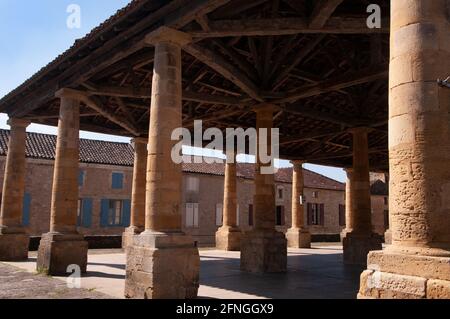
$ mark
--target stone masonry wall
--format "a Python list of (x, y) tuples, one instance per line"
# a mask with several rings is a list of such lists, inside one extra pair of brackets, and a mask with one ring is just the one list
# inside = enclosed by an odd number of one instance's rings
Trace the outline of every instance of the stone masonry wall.
[[(213, 246), (215, 242), (215, 233), (219, 227), (216, 223), (216, 205), (223, 202), (223, 176), (201, 174), (183, 173), (183, 231), (192, 235), (201, 246)], [(80, 189), (80, 198), (93, 198), (92, 223), (92, 228), (80, 228), (80, 232), (86, 235), (121, 235), (124, 230), (124, 227), (100, 227), (100, 207), (102, 199), (130, 199), (132, 183), (132, 168), (128, 167), (101, 165), (96, 164), (80, 164), (80, 168), (85, 172), (84, 184)], [(29, 229), (31, 236), (38, 236), (49, 231), (51, 194), (53, 171), (53, 161), (45, 160), (27, 159), (26, 192), (31, 194), (30, 222)], [(335, 235), (340, 233), (343, 227), (339, 225), (339, 205), (345, 205), (345, 196), (343, 191), (305, 188), (305, 198), (307, 202), (325, 204), (325, 226), (309, 226), (312, 235)], [(249, 225), (249, 206), (253, 201), (254, 189), (252, 180), (239, 178), (237, 187), (239, 210), (239, 225), (243, 231), (253, 228)], [(287, 183), (277, 183), (276, 187), (283, 188), (283, 198), (276, 201), (277, 206), (284, 206), (285, 218), (285, 226), (276, 226), (279, 231), (285, 232), (291, 225), (291, 185)], [(199, 203), (199, 227), (186, 227), (186, 203)], [(384, 208), (379, 205), (380, 199), (372, 199), (374, 206), (374, 222), (377, 232), (384, 233)], [(124, 189), (116, 190), (112, 189), (112, 172), (120, 172), (124, 174)], [(199, 192), (189, 192), (187, 186), (187, 179), (193, 176), (199, 180)], [(5, 157), (0, 157), (0, 183), (3, 183)], [(313, 198), (313, 192), (317, 192), (318, 198)], [(306, 204), (305, 206), (305, 221), (306, 219)]]

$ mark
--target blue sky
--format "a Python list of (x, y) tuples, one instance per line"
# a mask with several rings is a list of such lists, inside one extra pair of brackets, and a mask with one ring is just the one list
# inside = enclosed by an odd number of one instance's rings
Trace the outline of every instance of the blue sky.
[[(127, 4), (129, 0), (11, 0), (0, 0), (0, 98), (15, 88), (71, 46), (75, 40), (82, 37), (91, 30)], [(81, 29), (68, 29), (66, 22), (70, 14), (65, 11), (70, 4), (78, 4), (81, 9)], [(341, 181), (345, 181), (345, 173), (340, 169), (324, 167), (313, 165), (306, 165), (307, 168)], [(82, 132), (81, 137), (88, 138), (128, 142), (129, 140), (121, 137)], [(28, 131), (56, 134), (56, 128), (39, 125), (31, 125)], [(0, 113), (0, 128), (8, 128), (6, 115)], [(287, 166), (287, 162), (283, 161), (280, 165)]]

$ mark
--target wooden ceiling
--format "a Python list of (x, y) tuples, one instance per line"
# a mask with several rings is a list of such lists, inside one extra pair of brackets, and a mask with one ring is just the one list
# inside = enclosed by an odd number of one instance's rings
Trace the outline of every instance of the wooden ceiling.
[[(347, 130), (352, 127), (363, 126), (371, 127), (369, 151), (372, 169), (379, 171), (388, 170), (387, 121), (388, 115), (389, 7), (389, 0), (172, 0), (135, 0), (92, 32), (18, 88), (0, 101), (0, 112), (5, 112), (12, 116), (29, 118), (35, 123), (57, 126), (59, 102), (53, 95), (60, 88), (66, 87), (86, 91), (81, 112), (81, 129), (90, 131), (125, 136), (145, 136), (148, 130), (153, 62), (153, 48), (145, 45), (144, 36), (163, 24), (192, 34), (194, 42), (183, 49), (183, 125), (192, 129), (194, 120), (203, 120), (204, 128), (255, 127), (254, 106), (262, 102), (277, 104), (274, 126), (280, 128), (280, 153), (284, 159), (306, 159), (312, 163), (344, 167), (352, 166), (352, 140)], [(369, 29), (366, 24), (368, 5), (373, 3), (381, 5), (383, 25), (381, 29)]]

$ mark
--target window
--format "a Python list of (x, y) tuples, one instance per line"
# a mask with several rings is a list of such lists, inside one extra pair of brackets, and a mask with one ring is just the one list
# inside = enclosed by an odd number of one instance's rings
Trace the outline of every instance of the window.
[(322, 204), (308, 203), (307, 207), (308, 225), (318, 225), (323, 226), (325, 223), (324, 208), (324, 204)]
[(249, 206), (249, 217), (248, 224), (249, 226), (253, 226), (254, 224), (254, 219), (253, 206), (251, 203)]
[(285, 224), (285, 215), (284, 206), (277, 206), (276, 209), (276, 225), (279, 226), (284, 226)]
[(188, 177), (187, 178), (187, 185), (186, 185), (188, 193), (189, 192), (193, 192), (198, 193), (199, 191), (199, 186), (200, 182), (199, 178), (191, 176), (190, 176)]
[(123, 189), (124, 183), (124, 174), (122, 173), (112, 173), (112, 189)]
[(346, 219), (345, 212), (346, 208), (345, 205), (339, 205), (339, 226), (346, 226)]
[(22, 224), (22, 225), (26, 227), (30, 226), (30, 218), (31, 200), (31, 194), (29, 193), (24, 193), (23, 204)]
[(85, 178), (86, 172), (82, 170), (80, 171), (79, 172), (78, 180), (78, 184), (80, 187), (84, 186), (85, 180)]
[(280, 200), (284, 200), (284, 188), (280, 186), (278, 187), (277, 188), (277, 199)]
[(103, 199), (101, 202), (101, 227), (128, 227), (130, 224), (130, 220), (131, 200)]
[(216, 226), (222, 226), (223, 224), (223, 204), (217, 204), (216, 207)]
[(92, 199), (88, 199), (87, 198), (83, 199), (79, 199), (78, 201), (77, 222), (77, 226), (80, 227), (90, 228), (92, 223), (91, 224), (92, 218)]
[(315, 197), (317, 199), (319, 196), (319, 192), (317, 191), (313, 191), (312, 195), (314, 199)]
[(198, 217), (199, 211), (199, 204), (197, 203), (186, 203), (186, 227), (191, 228), (198, 228), (199, 224), (199, 215)]

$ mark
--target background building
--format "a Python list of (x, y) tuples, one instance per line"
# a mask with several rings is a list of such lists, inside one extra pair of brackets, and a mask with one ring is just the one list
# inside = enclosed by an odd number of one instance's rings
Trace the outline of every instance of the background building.
[[(130, 222), (130, 206), (133, 166), (133, 147), (129, 144), (80, 139), (79, 205), (78, 220), (80, 233), (88, 237), (91, 247), (103, 247), (120, 245), (121, 241), (120, 237)], [(215, 246), (215, 233), (222, 224), (224, 164), (198, 164), (183, 164), (183, 231), (192, 235), (200, 246)], [(28, 133), (26, 146), (27, 168), (23, 221), (33, 238), (32, 243), (37, 246), (40, 235), (49, 231), (53, 167), (56, 142), (56, 136), (36, 133)], [(304, 183), (305, 217), (314, 241), (338, 241), (341, 232), (345, 227), (345, 184), (308, 170), (304, 170)], [(254, 164), (240, 163), (237, 168), (238, 184), (238, 223), (242, 230), (250, 230), (253, 225)], [(277, 229), (285, 232), (291, 225), (291, 194), (292, 168), (281, 168), (276, 175)], [(384, 183), (377, 175), (373, 175), (373, 189), (378, 192), (372, 198), (374, 227), (377, 233), (384, 234), (387, 195), (379, 191)], [(3, 183), (3, 175), (9, 137), (9, 130), (0, 130), (0, 182)]]

